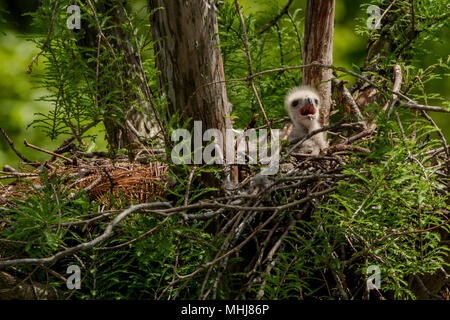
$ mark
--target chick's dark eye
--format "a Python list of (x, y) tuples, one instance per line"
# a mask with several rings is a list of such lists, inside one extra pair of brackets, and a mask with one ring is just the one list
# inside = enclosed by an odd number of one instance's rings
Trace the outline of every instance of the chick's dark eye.
[(314, 99), (315, 104), (318, 104), (319, 103), (318, 99)]
[(292, 103), (293, 108), (294, 107), (298, 106), (299, 102), (298, 100), (294, 100)]

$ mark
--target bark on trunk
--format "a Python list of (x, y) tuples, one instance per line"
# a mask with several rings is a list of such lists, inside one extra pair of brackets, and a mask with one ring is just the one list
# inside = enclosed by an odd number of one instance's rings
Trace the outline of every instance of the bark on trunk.
[[(333, 62), (333, 44), (334, 28), (335, 6), (335, 0), (307, 0), (305, 23), (303, 64), (309, 64), (315, 61), (324, 64), (331, 65)], [(332, 70), (318, 67), (310, 67), (303, 70), (303, 85), (309, 85), (317, 88), (322, 99), (322, 111), (320, 119), (323, 126), (328, 125), (331, 106), (331, 86)]]
[[(226, 116), (230, 115), (231, 109), (227, 100), (225, 82), (219, 82), (225, 80), (222, 58), (219, 46), (217, 10), (212, 0), (149, 0), (149, 10), (161, 9), (156, 11), (151, 18), (152, 33), (155, 44), (156, 64), (161, 73), (159, 80), (159, 86), (167, 96), (168, 100), (167, 120), (178, 111), (182, 121), (191, 118), (196, 121), (202, 121), (203, 129), (214, 128), (221, 130), (231, 127), (231, 122)], [(216, 83), (212, 85), (205, 85), (209, 83)]]

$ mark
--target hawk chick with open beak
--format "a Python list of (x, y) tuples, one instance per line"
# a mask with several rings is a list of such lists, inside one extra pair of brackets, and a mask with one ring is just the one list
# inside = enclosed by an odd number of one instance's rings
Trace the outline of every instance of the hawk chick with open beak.
[[(293, 124), (293, 129), (289, 136), (289, 141), (292, 141), (300, 139), (310, 132), (321, 128), (320, 122), (321, 102), (319, 94), (314, 88), (307, 86), (302, 86), (291, 89), (286, 96), (285, 101), (285, 107), (290, 117)], [(300, 153), (315, 155), (318, 155), (322, 149), (326, 148), (327, 145), (324, 134), (319, 133), (304, 142), (300, 147)]]

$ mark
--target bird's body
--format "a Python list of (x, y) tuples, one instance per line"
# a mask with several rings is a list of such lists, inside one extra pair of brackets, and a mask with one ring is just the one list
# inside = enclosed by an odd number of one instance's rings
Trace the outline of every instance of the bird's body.
[[(314, 88), (307, 86), (292, 88), (285, 97), (285, 107), (290, 117), (293, 124), (293, 129), (288, 138), (291, 142), (299, 140), (312, 131), (322, 128), (319, 121), (321, 109), (320, 96)], [(323, 134), (319, 133), (308, 139), (300, 146), (299, 152), (305, 154), (318, 155), (322, 149), (326, 148), (327, 144)]]

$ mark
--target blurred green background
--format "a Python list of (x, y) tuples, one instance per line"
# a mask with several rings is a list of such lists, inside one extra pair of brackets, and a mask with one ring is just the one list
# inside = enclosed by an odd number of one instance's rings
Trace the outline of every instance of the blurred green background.
[[(31, 18), (24, 13), (34, 11), (39, 2), (28, 0), (0, 0), (0, 127), (4, 128), (15, 143), (18, 150), (31, 160), (43, 160), (49, 158), (45, 154), (26, 148), (23, 144), (23, 139), (47, 149), (52, 150), (61, 144), (65, 137), (53, 142), (37, 129), (28, 126), (31, 122), (35, 113), (42, 112), (46, 113), (52, 106), (35, 100), (46, 94), (45, 90), (38, 88), (36, 82), (37, 78), (42, 74), (42, 60), (35, 64), (31, 75), (26, 73), (28, 66), (38, 51), (32, 42), (26, 41), (36, 36), (30, 26)], [(361, 8), (362, 2), (367, 4), (368, 0), (341, 0), (336, 2), (336, 18), (334, 48), (334, 64), (345, 68), (357, 70), (355, 66), (361, 66), (365, 55), (365, 48), (367, 39), (356, 34), (355, 28), (358, 23), (357, 18), (367, 17), (365, 8)], [(262, 25), (278, 13), (287, 1), (247, 0), (241, 0), (244, 12), (254, 14), (257, 19), (261, 19)], [(418, 62), (423, 68), (436, 62), (438, 58), (448, 55), (450, 51), (450, 28), (446, 28), (442, 33), (441, 42), (428, 42), (429, 54), (420, 57)], [(19, 160), (11, 150), (5, 140), (0, 135), (0, 170), (5, 163), (17, 167)], [(450, 96), (450, 78), (439, 81), (432, 81), (426, 84), (427, 91), (439, 93), (449, 100)], [(450, 115), (444, 114), (433, 114), (434, 118), (450, 140)], [(105, 148), (104, 135), (101, 129), (96, 129), (98, 135), (96, 149), (101, 150)], [(291, 7), (291, 13), (296, 9), (305, 10), (306, 0), (295, 0)], [(131, 1), (134, 9), (139, 10), (145, 6), (145, 1), (141, 0)], [(302, 13), (298, 16), (303, 17)]]

